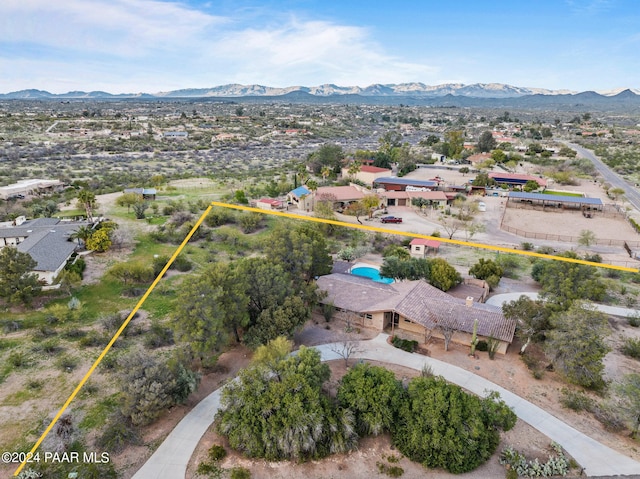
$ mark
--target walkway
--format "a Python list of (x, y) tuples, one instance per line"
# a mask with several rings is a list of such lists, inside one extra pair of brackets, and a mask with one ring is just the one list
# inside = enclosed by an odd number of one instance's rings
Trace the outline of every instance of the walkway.
[[(640, 463), (601, 444), (566, 424), (537, 406), (493, 383), (470, 372), (438, 360), (416, 354), (407, 353), (392, 346), (387, 343), (388, 334), (381, 334), (371, 340), (358, 342), (359, 351), (350, 358), (379, 361), (421, 370), (426, 363), (431, 367), (433, 372), (477, 395), (484, 396), (491, 390), (498, 391), (505, 402), (512, 407), (517, 416), (562, 446), (584, 469), (585, 474), (592, 476), (640, 475)], [(185, 477), (187, 465), (200, 439), (212, 422), (220, 400), (220, 388), (206, 398), (181, 421), (146, 463), (132, 478), (137, 479), (176, 479)], [(315, 346), (321, 352), (323, 361), (341, 359), (340, 355), (334, 351), (340, 348), (340, 343)]]
[[(497, 306), (501, 306), (503, 303), (517, 300), (520, 296), (524, 295), (533, 300), (538, 299), (538, 293), (528, 292), (522, 292), (520, 293), (508, 293), (493, 295), (487, 299), (486, 304)], [(627, 317), (636, 315), (640, 316), (640, 311), (635, 309), (625, 308), (588, 302), (586, 303), (594, 307), (598, 310), (606, 314), (622, 317)]]

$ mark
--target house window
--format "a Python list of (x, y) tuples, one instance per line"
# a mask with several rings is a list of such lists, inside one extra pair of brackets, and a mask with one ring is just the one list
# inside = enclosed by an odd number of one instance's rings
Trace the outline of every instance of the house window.
[(372, 320), (373, 318), (374, 317), (370, 314), (365, 314), (365, 318), (369, 320)]
[(412, 323), (412, 321), (406, 318), (403, 318), (403, 322), (408, 323)]
[(415, 246), (415, 248), (416, 252), (420, 252), (421, 250), (421, 246), (417, 245), (419, 246)]

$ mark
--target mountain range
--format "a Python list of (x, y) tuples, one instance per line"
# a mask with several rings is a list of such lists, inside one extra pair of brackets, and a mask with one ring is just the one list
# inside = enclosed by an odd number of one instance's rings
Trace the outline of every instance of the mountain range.
[(0, 100), (49, 101), (73, 102), (96, 101), (160, 101), (270, 103), (389, 105), (396, 105), (465, 108), (505, 108), (566, 111), (596, 111), (628, 114), (637, 112), (640, 107), (640, 90), (624, 89), (602, 92), (587, 91), (581, 92), (527, 88), (495, 83), (483, 84), (449, 84), (430, 86), (419, 83), (376, 84), (365, 87), (345, 87), (329, 84), (313, 87), (295, 86), (280, 88), (257, 85), (231, 84), (199, 89), (185, 89), (153, 93), (131, 93), (113, 94), (102, 91), (73, 91), (61, 94), (56, 94), (34, 89), (0, 94)]
[[(127, 93), (113, 94), (102, 91), (75, 91), (59, 94), (55, 94), (40, 90), (32, 89), (0, 94), (0, 99), (96, 99), (139, 98), (231, 98), (254, 97), (277, 97), (293, 93), (310, 95), (318, 97), (334, 97), (338, 96), (385, 97), (440, 98), (448, 96), (483, 99), (497, 99), (518, 98), (532, 95), (557, 96), (577, 96), (578, 92), (566, 90), (555, 90), (521, 87), (497, 83), (478, 83), (467, 85), (459, 83), (444, 84), (433, 86), (415, 82), (396, 84), (374, 84), (366, 87), (352, 86), (345, 87), (331, 84), (310, 87), (302, 86), (294, 86), (279, 88), (253, 84), (254, 85), (229, 84), (206, 88), (196, 88), (150, 93)], [(607, 97), (616, 96), (623, 92), (628, 92), (634, 95), (640, 95), (640, 89), (617, 90), (598, 92), (581, 92)]]

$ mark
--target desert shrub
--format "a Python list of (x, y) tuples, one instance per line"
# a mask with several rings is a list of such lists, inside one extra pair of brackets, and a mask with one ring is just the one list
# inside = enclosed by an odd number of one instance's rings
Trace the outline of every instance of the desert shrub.
[(618, 410), (608, 404), (600, 403), (594, 407), (593, 412), (594, 416), (608, 431), (615, 432), (622, 432), (625, 428), (625, 423)]
[(85, 335), (86, 336), (81, 337), (78, 344), (82, 347), (101, 347), (106, 346), (110, 339), (110, 338), (103, 334), (101, 334), (96, 331), (91, 331)]
[(639, 327), (640, 325), (640, 316), (636, 315), (631, 316), (627, 317), (628, 323), (630, 326), (635, 327)]
[(178, 271), (182, 272), (186, 272), (191, 270), (193, 266), (192, 262), (185, 256), (183, 255), (179, 255), (175, 260), (172, 266), (172, 268), (174, 268)]
[(67, 372), (71, 372), (77, 367), (79, 363), (79, 359), (73, 356), (68, 355), (64, 354), (56, 362), (57, 367), (63, 371)]
[(122, 316), (118, 313), (113, 313), (106, 315), (102, 316), (99, 321), (101, 326), (106, 332), (110, 334), (115, 333), (119, 329), (123, 322)]
[(251, 479), (251, 472), (247, 469), (242, 467), (236, 466), (231, 469), (229, 475), (230, 479)]
[(392, 345), (398, 348), (408, 352), (413, 353), (416, 349), (418, 345), (418, 342), (414, 340), (408, 340), (400, 338), (397, 336), (392, 337)]
[(152, 261), (152, 265), (153, 273), (154, 277), (157, 277), (160, 273), (166, 264), (169, 260), (169, 256), (163, 255), (159, 255), (154, 257)]
[(549, 246), (539, 246), (537, 250), (538, 253), (550, 255), (554, 254), (555, 251), (553, 247)]
[(540, 463), (538, 459), (528, 461), (524, 455), (510, 446), (505, 447), (501, 452), (499, 460), (500, 464), (505, 465), (508, 469), (516, 472), (515, 477), (539, 477), (566, 476), (569, 470), (569, 463), (561, 447), (555, 442), (550, 445), (556, 454), (550, 455), (547, 463)]
[(31, 366), (31, 360), (28, 355), (24, 352), (20, 351), (17, 351), (10, 354), (6, 360), (9, 365), (15, 368), (25, 368)]
[(150, 349), (153, 349), (174, 344), (174, 338), (173, 329), (158, 323), (153, 323), (150, 329), (147, 333), (144, 339), (144, 346)]
[(575, 411), (591, 411), (594, 406), (593, 400), (583, 393), (579, 391), (570, 390), (565, 388), (561, 390), (560, 403), (565, 407)]
[(527, 251), (531, 251), (534, 249), (534, 245), (532, 243), (528, 242), (522, 242), (521, 245), (522, 250)]
[(101, 435), (99, 435), (96, 441), (96, 445), (104, 450), (109, 451), (113, 453), (117, 453), (125, 449), (127, 446), (139, 444), (140, 440), (138, 433), (129, 420), (120, 413), (115, 413), (109, 417)]
[(625, 355), (631, 357), (635, 359), (640, 359), (640, 339), (625, 338), (624, 343), (621, 348), (621, 352)]
[(209, 449), (208, 452), (208, 456), (211, 461), (219, 461), (223, 459), (227, 456), (227, 452), (225, 448), (222, 446), (217, 444), (213, 444)]
[(335, 306), (331, 303), (323, 303), (322, 306), (322, 312), (324, 319), (328, 322), (331, 320), (335, 311)]

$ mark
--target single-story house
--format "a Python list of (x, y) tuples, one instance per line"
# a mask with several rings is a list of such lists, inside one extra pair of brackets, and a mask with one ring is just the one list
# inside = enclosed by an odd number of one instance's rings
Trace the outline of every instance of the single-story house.
[(315, 194), (315, 201), (332, 201), (334, 209), (339, 210), (346, 208), (350, 204), (361, 200), (368, 194), (374, 194), (354, 185), (347, 186), (322, 187), (318, 188)]
[(430, 190), (436, 190), (438, 186), (438, 181), (427, 181), (408, 178), (388, 177), (379, 177), (374, 182), (374, 186), (382, 188), (386, 191), (406, 191), (408, 186), (416, 188), (422, 188)]
[(436, 252), (438, 251), (441, 244), (441, 242), (436, 240), (427, 239), (419, 238), (413, 238), (410, 243), (410, 252), (411, 256), (418, 258), (422, 258), (426, 257), (430, 248)]
[(544, 188), (547, 186), (547, 181), (543, 178), (536, 176), (525, 174), (514, 173), (498, 172), (490, 172), (487, 177), (494, 179), (499, 184), (505, 184), (510, 187), (518, 186), (521, 187), (525, 185), (529, 181), (534, 181), (538, 183), (539, 187)]
[(156, 200), (157, 191), (155, 188), (126, 188), (123, 193), (134, 193), (140, 195), (144, 199)]
[(516, 326), (515, 321), (506, 319), (500, 307), (474, 302), (472, 297), (464, 300), (449, 295), (423, 281), (404, 281), (387, 284), (375, 282), (369, 279), (349, 274), (332, 273), (318, 278), (317, 283), (319, 289), (327, 294), (321, 302), (334, 305), (338, 315), (356, 318), (361, 326), (383, 331), (387, 330), (394, 334), (416, 340), (420, 343), (427, 343), (433, 338), (445, 339), (443, 332), (454, 330), (450, 341), (470, 347), (475, 320), (478, 319), (477, 334), (479, 340), (486, 340), (491, 336), (498, 341), (497, 353), (505, 354), (509, 345), (513, 340)]
[(392, 170), (390, 169), (367, 165), (361, 165), (359, 171), (353, 176), (349, 174), (349, 167), (342, 168), (342, 178), (353, 178), (362, 182), (370, 186), (379, 178), (386, 177), (392, 174)]
[(386, 191), (379, 194), (386, 202), (386, 206), (411, 206), (413, 198), (421, 198), (430, 202), (433, 206), (442, 207), (446, 206), (448, 198), (444, 192), (440, 191), (413, 191), (408, 190), (404, 191)]
[(310, 210), (312, 204), (311, 191), (304, 186), (299, 186), (287, 194), (287, 202), (291, 205), (295, 206), (299, 209), (304, 210)]
[(88, 223), (68, 222), (53, 218), (39, 218), (34, 220), (26, 221), (18, 226), (12, 227), (0, 228), (0, 248), (7, 246), (13, 246), (23, 253), (28, 253), (37, 263), (33, 271), (47, 284), (52, 284), (78, 246), (77, 242), (69, 237), (81, 226)]
[(163, 138), (168, 139), (187, 139), (188, 137), (188, 132), (184, 131), (168, 131), (163, 133)]
[(24, 180), (20, 180), (13, 184), (1, 187), (0, 188), (0, 199), (8, 199), (20, 195), (37, 194), (47, 192), (61, 191), (64, 186), (62, 182), (58, 180), (34, 179), (26, 179)]
[(272, 210), (281, 209), (282, 207), (282, 202), (278, 200), (269, 198), (262, 198), (256, 202), (256, 207), (262, 209), (268, 210)]
[(477, 166), (482, 163), (492, 158), (490, 153), (477, 153), (467, 157), (465, 161), (474, 166)]

